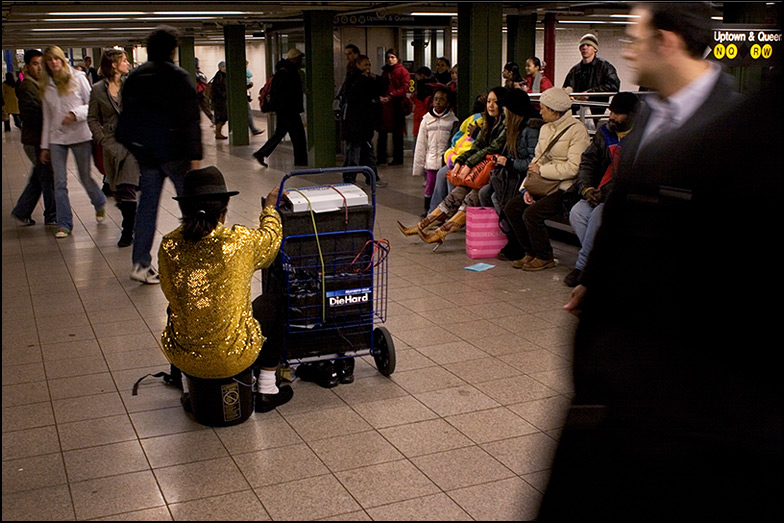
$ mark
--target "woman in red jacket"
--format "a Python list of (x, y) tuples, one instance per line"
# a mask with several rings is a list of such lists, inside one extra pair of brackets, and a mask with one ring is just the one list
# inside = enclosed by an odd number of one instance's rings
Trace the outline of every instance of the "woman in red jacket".
[(382, 120), (378, 130), (378, 141), (377, 150), (378, 164), (387, 163), (387, 134), (392, 131), (393, 139), (393, 151), (392, 160), (388, 165), (403, 165), (403, 138), (406, 132), (405, 113), (403, 106), (404, 99), (409, 92), (410, 74), (400, 62), (398, 53), (394, 49), (386, 50), (386, 64), (382, 69), (382, 76), (387, 79), (389, 83), (386, 96), (379, 97), (382, 104)]

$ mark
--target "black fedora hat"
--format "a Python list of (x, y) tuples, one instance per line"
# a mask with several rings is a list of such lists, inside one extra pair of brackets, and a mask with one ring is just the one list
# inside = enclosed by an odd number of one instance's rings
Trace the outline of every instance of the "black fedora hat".
[(209, 199), (220, 197), (233, 196), (240, 193), (237, 191), (227, 191), (224, 177), (218, 168), (214, 166), (209, 166), (204, 168), (192, 170), (186, 173), (184, 181), (184, 192), (182, 196), (173, 197), (174, 200), (204, 199)]

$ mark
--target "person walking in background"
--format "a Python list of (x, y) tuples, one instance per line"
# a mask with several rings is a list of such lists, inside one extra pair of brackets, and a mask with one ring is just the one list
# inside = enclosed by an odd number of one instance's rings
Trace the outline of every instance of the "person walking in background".
[(404, 66), (400, 63), (398, 52), (390, 48), (386, 53), (386, 63), (382, 69), (382, 74), (389, 82), (388, 90), (385, 96), (380, 97), (382, 104), (382, 114), (381, 123), (378, 133), (378, 163), (383, 164), (387, 163), (387, 136), (390, 131), (393, 136), (393, 157), (389, 165), (403, 165), (403, 152), (405, 129), (405, 116), (403, 108), (403, 98), (408, 94), (410, 75)]
[(40, 197), (43, 196), (44, 208), (44, 221), (46, 225), (57, 225), (57, 221), (51, 163), (41, 163), (40, 149), (43, 120), (42, 106), (43, 74), (43, 53), (35, 49), (29, 49), (24, 52), (25, 77), (18, 89), (18, 98), (22, 127), (22, 143), (26, 154), (31, 161), (33, 166), (26, 185), (11, 214), (22, 225), (35, 225), (31, 215)]
[(114, 134), (122, 107), (121, 91), (123, 82), (131, 67), (125, 51), (119, 48), (111, 48), (103, 51), (100, 65), (102, 80), (94, 84), (91, 94), (87, 120), (94, 142), (102, 148), (105, 174), (105, 183), (109, 188), (122, 214), (121, 236), (117, 244), (119, 248), (132, 245), (137, 205), (137, 193), (139, 181), (139, 167), (137, 161), (127, 148), (115, 140)]
[(227, 86), (226, 65), (224, 60), (218, 63), (218, 70), (210, 82), (212, 87), (211, 94), (212, 107), (214, 118), (216, 139), (221, 140), (228, 139), (228, 136), (222, 135), (222, 128), (228, 120), (228, 99)]
[(83, 63), (87, 77), (91, 84), (91, 85), (99, 81), (100, 77), (98, 72), (95, 67), (92, 66), (92, 58), (89, 56), (85, 56), (83, 59)]
[(781, 76), (776, 74), (762, 91), (743, 100), (734, 89), (735, 79), (723, 74), (719, 64), (703, 58), (714, 40), (710, 3), (648, 3), (633, 7), (634, 24), (627, 25), (623, 58), (628, 61), (636, 84), (650, 86), (657, 94), (648, 97), (624, 145), (597, 236), (581, 280), (564, 309), (579, 315), (573, 354), (574, 397), (561, 436), (537, 521), (625, 521), (675, 519), (686, 521), (782, 521), (782, 401), (780, 367), (771, 363), (779, 351), (775, 345), (780, 321), (780, 282), (760, 293), (753, 271), (744, 277), (728, 277), (726, 264), (713, 262), (727, 248), (739, 253), (746, 248), (756, 252), (779, 234), (783, 162)]
[(96, 222), (104, 222), (106, 198), (97, 183), (91, 176), (91, 134), (87, 122), (87, 117), (91, 88), (86, 75), (74, 73), (68, 65), (66, 57), (62, 49), (56, 46), (46, 48), (43, 54), (45, 77), (45, 84), (43, 96), (43, 118), (40, 159), (42, 163), (52, 163), (58, 230), (54, 236), (59, 239), (66, 238), (71, 234), (73, 227), (73, 217), (67, 187), (67, 158), (69, 149), (73, 153), (76, 163), (80, 182), (85, 189), (95, 210)]
[(3, 121), (4, 129), (7, 133), (11, 131), (10, 121), (12, 117), (17, 128), (21, 129), (18, 100), (16, 92), (17, 85), (17, 80), (13, 72), (8, 71), (5, 76), (5, 79), (2, 85), (2, 94), (4, 102), (3, 111)]
[(265, 131), (257, 129), (254, 121), (253, 112), (251, 106), (251, 96), (250, 91), (254, 84), (251, 79), (253, 75), (251, 71), (247, 67), (249, 63), (246, 59), (246, 86), (248, 103), (248, 122), (249, 128), (251, 132), (254, 136), (262, 134)]
[(198, 168), (202, 157), (200, 114), (196, 91), (189, 73), (173, 63), (180, 34), (174, 27), (158, 26), (147, 39), (148, 61), (132, 71), (126, 80), (122, 92), (123, 107), (115, 134), (116, 140), (126, 146), (137, 159), (140, 169), (139, 189), (140, 193), (134, 230), (131, 279), (147, 284), (160, 284), (157, 271), (152, 265), (151, 251), (154, 238), (161, 192), (166, 178), (170, 179), (178, 195), (182, 195), (185, 172)]
[(210, 108), (211, 103), (210, 96), (211, 87), (209, 87), (209, 83), (207, 78), (200, 68), (199, 59), (195, 57), (196, 81), (196, 87), (199, 106), (210, 121), (210, 126), (214, 126), (214, 116)]
[(276, 64), (276, 70), (271, 88), (271, 98), (277, 119), (275, 132), (260, 149), (253, 153), (254, 158), (264, 167), (269, 167), (265, 160), (269, 157), (285, 136), (289, 134), (294, 151), (294, 166), (307, 166), (308, 162), (307, 141), (304, 128), (300, 114), (304, 112), (303, 99), (303, 89), (299, 71), (304, 59), (304, 54), (296, 48), (290, 48), (285, 58)]

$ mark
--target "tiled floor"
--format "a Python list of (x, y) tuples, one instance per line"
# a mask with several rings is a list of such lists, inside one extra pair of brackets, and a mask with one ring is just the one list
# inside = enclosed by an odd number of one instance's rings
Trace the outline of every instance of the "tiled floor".
[[(107, 207), (108, 219), (100, 225), (72, 169), (69, 187), (76, 220), (72, 237), (57, 241), (44, 226), (40, 205), (34, 215), (37, 226), (18, 228), (9, 215), (30, 170), (16, 129), (3, 134), (2, 202), (2, 518), (50, 520), (123, 519), (133, 520), (206, 519), (239, 520), (323, 519), (484, 520), (532, 519), (536, 514), (572, 389), (570, 369), (573, 318), (561, 310), (570, 290), (561, 283), (576, 258), (576, 247), (555, 242), (559, 267), (534, 274), (515, 270), (507, 263), (484, 259), (496, 267), (484, 272), (468, 272), (462, 232), (452, 234), (438, 252), (398, 232), (394, 220), (413, 225), (422, 207), (422, 179), (410, 176), (411, 157), (403, 167), (381, 169), (390, 186), (379, 190), (375, 237), (390, 239), (388, 327), (394, 337), (398, 366), (391, 378), (380, 376), (369, 357), (357, 361), (355, 383), (328, 389), (296, 380), (294, 400), (274, 412), (254, 415), (245, 423), (230, 428), (209, 428), (194, 422), (179, 406), (179, 392), (154, 379), (143, 382), (136, 397), (130, 394), (136, 378), (168, 368), (157, 341), (165, 321), (166, 301), (159, 286), (146, 286), (130, 281), (130, 249), (118, 249), (120, 214), (114, 206)], [(216, 142), (204, 125), (205, 165), (215, 164), (225, 173), (229, 188), (242, 191), (231, 201), (229, 223), (255, 224), (260, 200), (292, 166), (291, 150), (281, 146), (270, 159), (271, 169), (261, 169), (250, 155), (267, 135), (252, 138), (252, 146), (236, 147)], [(167, 184), (158, 221), (158, 233), (167, 233), (179, 224), (172, 186)], [(259, 293), (260, 279), (255, 278), (253, 296)]]

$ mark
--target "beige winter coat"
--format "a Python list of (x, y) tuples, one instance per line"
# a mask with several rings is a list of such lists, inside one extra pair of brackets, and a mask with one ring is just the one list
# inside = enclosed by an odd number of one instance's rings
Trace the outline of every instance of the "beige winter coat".
[[(581, 161), (582, 154), (590, 144), (590, 138), (584, 125), (567, 111), (561, 118), (554, 122), (548, 123), (542, 126), (536, 147), (534, 161), (540, 168), (541, 176), (546, 179), (555, 180), (562, 180), (558, 188), (565, 191), (569, 189), (576, 179)], [(571, 125), (569, 129), (563, 134), (552, 148), (543, 156), (545, 150), (553, 138), (557, 136), (562, 130)]]

